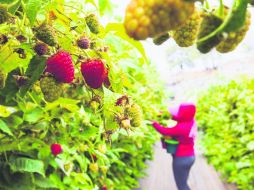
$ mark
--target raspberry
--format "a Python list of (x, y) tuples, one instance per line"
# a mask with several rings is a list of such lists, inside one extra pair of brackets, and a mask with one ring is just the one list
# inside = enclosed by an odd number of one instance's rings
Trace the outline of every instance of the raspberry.
[(27, 84), (27, 83), (29, 79), (27, 76), (13, 75), (13, 77), (19, 87), (20, 87)]
[(40, 25), (38, 28), (34, 29), (36, 30), (36, 35), (35, 33), (36, 38), (45, 43), (49, 45), (50, 46), (55, 46), (57, 44), (57, 40), (55, 36), (55, 31), (53, 27), (49, 25), (45, 24)]
[(107, 186), (103, 186), (102, 189), (103, 190), (108, 190)]
[(51, 153), (55, 156), (56, 156), (61, 153), (62, 153), (63, 149), (62, 151), (62, 148), (60, 144), (52, 144), (50, 148), (51, 148)]
[(34, 51), (40, 56), (45, 55), (46, 54), (48, 50), (48, 47), (45, 43), (39, 42), (34, 46)]
[(0, 67), (0, 89), (3, 89), (5, 86), (6, 75), (2, 69)]
[(90, 163), (89, 168), (93, 173), (97, 173), (99, 169), (98, 164), (96, 163)]
[(16, 35), (16, 39), (20, 42), (23, 43), (27, 41), (27, 38), (26, 37), (22, 35), (18, 35), (17, 37)]
[(194, 10), (194, 2), (185, 2), (181, 0), (146, 0), (148, 1), (140, 0), (132, 0), (130, 4), (128, 5), (124, 22), (125, 29), (128, 35), (133, 38), (137, 40), (144, 40), (149, 37), (153, 38), (163, 34), (169, 31), (169, 30), (173, 30), (183, 25), (186, 20), (191, 16)]
[(97, 34), (100, 32), (100, 24), (96, 15), (95, 14), (91, 14), (87, 16), (86, 15), (85, 21), (86, 19), (86, 23), (92, 33)]
[(0, 24), (5, 23), (8, 19), (9, 15), (8, 14), (7, 8), (2, 5), (0, 5)]
[(57, 82), (54, 77), (50, 76), (45, 77), (41, 78), (40, 82), (40, 86), (43, 94), (44, 95), (44, 99), (49, 102), (52, 102), (58, 99), (61, 95), (63, 90), (62, 89), (62, 85)]
[(107, 72), (105, 67), (102, 61), (98, 59), (93, 59), (95, 60), (88, 60), (85, 62), (81, 64), (81, 71), (84, 78), (88, 86), (92, 88), (96, 89), (101, 87), (105, 79), (106, 75)]
[(6, 35), (2, 34), (0, 34), (0, 45), (3, 45), (7, 43), (8, 41), (8, 37)]
[(132, 104), (132, 106), (127, 109), (127, 114), (131, 119), (131, 126), (134, 127), (139, 127), (141, 126), (142, 118), (142, 112), (140, 106), (137, 104)]
[(153, 39), (153, 43), (156, 45), (160, 45), (167, 41), (170, 37), (169, 33), (164, 33), (166, 34), (163, 34)]
[(181, 47), (188, 47), (193, 45), (194, 44), (197, 37), (199, 28), (201, 23), (201, 18), (199, 13), (196, 9), (194, 13), (191, 17), (190, 17), (183, 26), (173, 31), (173, 36), (172, 36), (176, 43)]
[(74, 66), (72, 60), (72, 58), (70, 54), (64, 51), (60, 51), (58, 52), (49, 58), (48, 57), (46, 72), (48, 72), (54, 75), (58, 82), (69, 83), (71, 83), (74, 79)]
[(226, 53), (232, 51), (241, 43), (244, 38), (246, 34), (249, 29), (251, 21), (251, 16), (249, 12), (248, 12), (246, 16), (246, 18), (245, 25), (239, 30), (235, 32), (231, 32), (227, 34), (227, 38), (220, 43), (220, 44), (216, 46), (216, 50), (221, 53)]
[(128, 104), (129, 104), (129, 100), (128, 96), (124, 95), (122, 97), (118, 98), (115, 105), (118, 106), (124, 106)]
[(81, 37), (81, 38), (77, 40), (77, 44), (79, 48), (80, 47), (82, 49), (88, 49), (90, 46), (90, 42), (88, 38), (84, 36)]
[[(201, 24), (198, 36), (198, 39), (200, 39), (206, 36), (217, 29), (221, 24), (222, 24), (223, 20), (212, 13), (205, 13), (202, 21)], [(197, 45), (197, 49), (202, 53), (208, 53), (210, 50), (221, 42), (221, 36), (217, 36), (219, 35), (213, 37), (208, 40), (202, 42), (198, 42)]]

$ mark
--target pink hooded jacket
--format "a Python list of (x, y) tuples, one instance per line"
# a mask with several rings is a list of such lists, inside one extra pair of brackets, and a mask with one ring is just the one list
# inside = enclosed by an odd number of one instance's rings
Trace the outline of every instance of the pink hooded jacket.
[(176, 125), (172, 127), (166, 127), (162, 126), (157, 122), (153, 122), (153, 125), (156, 130), (163, 135), (168, 136), (170, 136), (176, 139), (179, 143), (178, 147), (177, 148), (175, 156), (193, 156), (195, 155), (194, 148), (194, 144), (195, 138), (197, 134), (197, 127), (194, 116), (196, 112), (196, 108), (194, 104), (188, 103), (183, 103), (179, 106), (174, 108), (169, 108), (169, 112), (171, 113), (172, 117), (173, 120), (178, 121)]

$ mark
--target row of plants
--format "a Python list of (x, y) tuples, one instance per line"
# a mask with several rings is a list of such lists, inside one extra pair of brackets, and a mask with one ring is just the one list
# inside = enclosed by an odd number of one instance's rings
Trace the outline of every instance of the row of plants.
[(110, 10), (110, 2), (103, 0), (96, 2), (92, 0), (81, 1), (47, 0), (3, 0), (0, 5), (0, 154), (0, 189), (6, 190), (53, 189), (84, 189), (88, 190), (103, 189), (127, 190), (138, 186), (138, 178), (144, 176), (145, 161), (152, 158), (152, 147), (157, 137), (154, 131), (146, 126), (146, 120), (155, 117), (165, 99), (165, 95), (162, 84), (145, 54), (142, 44), (128, 37), (121, 23), (109, 23), (105, 26), (100, 23), (99, 16), (103, 16), (106, 11)]
[(253, 131), (254, 123), (254, 108), (253, 104), (254, 98), (254, 79), (243, 79), (238, 81), (234, 80), (226, 84), (213, 86), (206, 92), (201, 95), (198, 100), (198, 106), (197, 119), (201, 137), (200, 142), (204, 148), (204, 153), (208, 160), (222, 175), (228, 181), (236, 184), (239, 190), (253, 190), (254, 184), (254, 176), (253, 172), (254, 164), (254, 135)]

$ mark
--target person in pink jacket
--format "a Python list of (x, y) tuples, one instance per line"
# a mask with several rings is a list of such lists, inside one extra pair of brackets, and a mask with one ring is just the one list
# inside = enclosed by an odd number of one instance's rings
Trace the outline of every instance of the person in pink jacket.
[(161, 134), (165, 136), (170, 136), (175, 139), (179, 142), (175, 154), (173, 154), (173, 171), (176, 184), (179, 190), (190, 190), (190, 189), (187, 183), (188, 178), (190, 170), (195, 161), (195, 157), (194, 144), (197, 132), (197, 127), (195, 119), (196, 107), (193, 103), (183, 103), (178, 106), (173, 108), (170, 108), (169, 111), (171, 114), (173, 120), (178, 121), (176, 125), (172, 127), (166, 127), (161, 125), (155, 121), (152, 123), (153, 127)]

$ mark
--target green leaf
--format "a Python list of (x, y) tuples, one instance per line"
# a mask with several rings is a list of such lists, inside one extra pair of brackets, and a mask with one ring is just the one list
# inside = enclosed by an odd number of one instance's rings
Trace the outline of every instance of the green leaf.
[(0, 105), (0, 117), (8, 117), (13, 113), (17, 111), (17, 109), (16, 108), (4, 106)]
[(26, 71), (26, 76), (30, 77), (29, 78), (29, 79), (26, 84), (27, 85), (22, 86), (22, 88), (20, 90), (21, 97), (24, 97), (27, 92), (36, 81), (40, 78), (42, 73), (44, 72), (46, 65), (46, 59), (45, 57), (41, 57), (36, 55), (31, 60), (27, 70)]
[(13, 172), (23, 172), (38, 173), (42, 175), (43, 176), (45, 176), (44, 169), (44, 164), (41, 160), (37, 160), (23, 157), (17, 157), (11, 156), (10, 159), (9, 163), (10, 167)]
[(37, 187), (44, 188), (57, 188), (56, 184), (53, 183), (50, 179), (43, 177), (39, 175), (37, 176), (35, 176), (35, 180), (34, 182)]
[(23, 119), (26, 121), (33, 123), (38, 121), (39, 119), (43, 118), (43, 111), (42, 109), (37, 107), (38, 108), (31, 109), (33, 110), (29, 110), (29, 111), (24, 113)]
[[(9, 101), (15, 96), (19, 89), (15, 80), (13, 76), (14, 75), (18, 75), (19, 73), (19, 71), (17, 70), (13, 70), (15, 71), (10, 72), (7, 77), (6, 82), (5, 88), (0, 91), (0, 103), (1, 101), (3, 102), (7, 102)], [(1, 97), (2, 95), (2, 99)]]
[(7, 4), (9, 4), (15, 2), (15, 0), (0, 0), (0, 3)]
[(33, 25), (36, 19), (37, 14), (40, 9), (42, 4), (42, 0), (29, 0), (25, 7), (25, 10), (28, 18), (31, 24)]
[(91, 3), (93, 5), (97, 8), (97, 5), (94, 0), (85, 0), (85, 3)]
[(100, 15), (103, 16), (107, 10), (110, 10), (110, 5), (111, 5), (109, 0), (98, 0), (99, 7)]
[(235, 31), (239, 29), (244, 25), (246, 18), (247, 7), (248, 5), (249, 0), (235, 0), (234, 3), (233, 7), (229, 15), (229, 17), (226, 25), (223, 31), (228, 32)]
[(14, 2), (10, 5), (9, 4), (8, 11), (9, 12), (12, 14), (15, 14), (16, 10), (17, 11), (21, 4), (21, 0), (17, 0)]
[(139, 52), (146, 60), (147, 61), (148, 61), (145, 51), (144, 47), (143, 46), (140, 42), (133, 39), (128, 36), (125, 31), (123, 24), (119, 23), (111, 23), (107, 24), (105, 31), (107, 33), (111, 32), (118, 36), (129, 43), (130, 44), (139, 51)]
[(0, 130), (5, 133), (11, 136), (13, 136), (13, 134), (9, 128), (4, 121), (0, 119)]

